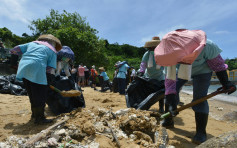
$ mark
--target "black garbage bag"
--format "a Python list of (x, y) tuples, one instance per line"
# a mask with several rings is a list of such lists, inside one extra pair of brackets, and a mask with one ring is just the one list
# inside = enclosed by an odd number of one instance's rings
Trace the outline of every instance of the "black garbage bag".
[(6, 94), (19, 95), (27, 95), (27, 92), (25, 88), (24, 87), (23, 83), (16, 80), (16, 75), (14, 74), (7, 76), (0, 76), (0, 93)]
[(129, 85), (125, 93), (125, 96), (127, 107), (132, 108), (144, 110), (147, 110), (158, 101), (161, 99), (164, 99), (164, 95), (165, 91), (164, 81), (158, 81), (158, 80), (141, 77), (136, 77), (134, 81)]
[(64, 97), (62, 96), (58, 93), (49, 88), (48, 89), (48, 97), (46, 101), (47, 104), (52, 112), (57, 115), (62, 113), (66, 113), (70, 112), (75, 109), (79, 107), (85, 107), (85, 102), (84, 97), (82, 93), (81, 89), (78, 85), (78, 84), (71, 80), (66, 77), (60, 77), (60, 79), (59, 80), (55, 80), (52, 84), (57, 88), (60, 90), (66, 90), (64, 91), (73, 90), (78, 90), (81, 92), (81, 96), (73, 97)]

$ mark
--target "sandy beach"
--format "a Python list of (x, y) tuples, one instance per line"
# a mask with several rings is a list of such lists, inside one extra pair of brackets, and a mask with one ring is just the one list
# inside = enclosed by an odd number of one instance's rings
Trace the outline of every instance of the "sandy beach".
[[(16, 96), (8, 94), (0, 94), (0, 141), (4, 141), (8, 137), (14, 135), (22, 137), (29, 137), (37, 133), (51, 125), (35, 125), (30, 119), (31, 113), (30, 108), (30, 104), (27, 96)], [(209, 100), (210, 110), (210, 114), (207, 127), (207, 139), (217, 136), (225, 132), (237, 130), (237, 109), (236, 105), (224, 102), (213, 100)], [(175, 129), (167, 129), (169, 137), (169, 144), (173, 145), (177, 148), (188, 148), (198, 146), (192, 143), (191, 140), (195, 133), (195, 127), (194, 112), (190, 109), (186, 109), (178, 114), (175, 120)], [(108, 91), (103, 93), (96, 91), (89, 87), (85, 87), (83, 93), (86, 103), (86, 107), (82, 110), (87, 110), (96, 107), (100, 107), (108, 109), (112, 109), (114, 112), (120, 109), (124, 109), (128, 107), (126, 107), (125, 96), (121, 95), (117, 93), (112, 93)], [(192, 99), (192, 95), (184, 93), (181, 93), (181, 101), (185, 104), (189, 103)], [(46, 105), (46, 114), (48, 118), (56, 118), (49, 110)], [(158, 111), (158, 103), (157, 103), (150, 108)], [(103, 147), (114, 147), (114, 146), (104, 142)]]

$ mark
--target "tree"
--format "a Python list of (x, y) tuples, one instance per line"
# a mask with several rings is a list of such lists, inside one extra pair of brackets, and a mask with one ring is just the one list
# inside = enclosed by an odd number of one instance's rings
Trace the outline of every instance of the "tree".
[(233, 59), (226, 59), (225, 63), (228, 65), (228, 70), (230, 70), (230, 71), (234, 69), (237, 69), (237, 58)]
[(78, 63), (83, 63), (88, 65), (92, 65), (96, 63), (98, 66), (107, 65), (109, 64), (106, 56), (105, 49), (105, 41), (100, 39), (95, 35), (99, 32), (95, 29), (91, 28), (87, 22), (86, 23), (86, 18), (82, 17), (76, 12), (72, 13), (68, 13), (68, 12), (64, 10), (62, 14), (59, 14), (59, 12), (52, 9), (51, 8), (50, 15), (48, 16), (45, 17), (47, 18), (34, 20), (31, 23), (30, 29), (32, 30), (34, 35), (47, 34), (52, 34), (59, 38), (62, 44), (62, 45), (66, 45), (70, 47), (74, 52), (75, 56), (75, 61), (78, 65)]

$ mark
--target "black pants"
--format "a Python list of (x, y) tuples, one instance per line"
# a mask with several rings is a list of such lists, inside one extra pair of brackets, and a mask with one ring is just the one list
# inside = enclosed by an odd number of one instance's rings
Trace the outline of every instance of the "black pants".
[(101, 86), (101, 90), (105, 90), (105, 87), (109, 87), (110, 90), (112, 90), (112, 87), (109, 80), (106, 80), (105, 82), (104, 80)]
[(124, 95), (125, 94), (126, 84), (126, 79), (124, 78), (117, 78), (118, 80), (118, 89), (120, 94)]
[(30, 81), (26, 79), (23, 79), (24, 84), (26, 89), (29, 96), (30, 102), (32, 107), (41, 107), (45, 106), (45, 104), (47, 96), (47, 87), (49, 86), (45, 85), (37, 84)]

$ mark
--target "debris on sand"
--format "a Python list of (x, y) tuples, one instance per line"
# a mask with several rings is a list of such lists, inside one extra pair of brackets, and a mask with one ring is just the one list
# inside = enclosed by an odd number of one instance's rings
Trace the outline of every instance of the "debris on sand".
[(45, 133), (40, 140), (33, 143), (29, 146), (29, 139), (34, 139), (35, 135), (30, 138), (21, 138), (14, 136), (9, 137), (6, 141), (0, 143), (0, 147), (59, 147), (82, 148), (87, 148), (91, 147), (95, 148), (104, 147), (147, 147), (151, 148), (166, 147), (168, 140), (168, 136), (165, 128), (161, 128), (159, 121), (160, 114), (156, 112), (150, 111), (145, 111), (132, 109), (132, 108), (120, 110), (114, 113), (110, 110), (102, 108), (94, 107), (90, 109), (79, 109), (63, 115), (61, 115), (61, 118), (65, 118), (62, 116), (70, 117), (62, 124), (58, 124), (55, 128), (51, 128), (47, 134)]
[(237, 143), (237, 131), (230, 131), (232, 132), (228, 132), (220, 135), (216, 137), (214, 137), (199, 145), (197, 148), (232, 148), (236, 147)]

